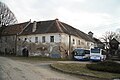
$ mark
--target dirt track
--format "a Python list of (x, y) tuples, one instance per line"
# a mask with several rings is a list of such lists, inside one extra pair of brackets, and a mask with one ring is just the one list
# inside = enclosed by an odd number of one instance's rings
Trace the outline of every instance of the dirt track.
[(24, 62), (17, 61), (9, 59), (4, 57), (0, 57), (0, 80), (83, 80), (78, 77), (72, 75), (66, 74), (59, 72), (54, 71), (56, 70), (51, 70), (51, 68), (47, 65), (50, 63), (46, 63), (32, 64)]

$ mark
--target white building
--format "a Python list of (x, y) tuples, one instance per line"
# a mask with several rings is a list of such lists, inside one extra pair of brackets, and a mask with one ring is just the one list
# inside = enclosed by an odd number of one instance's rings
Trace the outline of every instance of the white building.
[[(93, 39), (83, 32), (65, 23), (61, 22), (57, 19), (53, 20), (43, 21), (36, 22), (35, 20), (33, 23), (29, 22), (23, 23), (12, 25), (3, 30), (2, 34), (1, 41), (5, 41), (4, 38), (7, 38), (11, 36), (13, 37), (14, 36), (15, 38), (12, 43), (14, 44), (14, 52), (16, 52), (16, 55), (23, 55), (23, 49), (26, 48), (28, 49), (29, 53), (29, 55), (33, 56), (38, 55), (48, 56), (55, 57), (61, 57), (63, 58), (67, 56), (72, 56), (71, 52), (75, 49), (73, 48), (80, 48), (91, 49), (89, 48), (94, 47), (94, 43), (95, 43)], [(9, 48), (5, 46), (1, 48), (2, 50), (0, 51), (5, 52), (6, 52), (6, 48), (8, 52), (12, 49), (7, 49)], [(13, 33), (12, 29), (14, 29), (13, 25), (14, 26), (16, 26), (16, 30), (18, 31), (11, 35), (10, 33)], [(9, 42), (9, 41), (2, 43), (2, 45), (12, 45), (7, 43)], [(9, 47), (12, 48), (12, 47), (13, 46)], [(5, 49), (2, 49), (3, 48)], [(67, 53), (69, 54), (66, 54)]]

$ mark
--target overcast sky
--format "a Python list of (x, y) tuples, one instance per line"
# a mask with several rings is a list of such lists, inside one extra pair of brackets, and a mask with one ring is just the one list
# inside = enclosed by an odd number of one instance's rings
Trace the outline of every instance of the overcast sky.
[(3, 2), (8, 6), (15, 15), (17, 18), (19, 22), (25, 22), (30, 20), (30, 18), (33, 22), (34, 20), (37, 21), (52, 20), (57, 18), (61, 21), (66, 23), (86, 33), (87, 33), (90, 31), (92, 31), (93, 32), (95, 37), (100, 37), (107, 31), (116, 31), (116, 29), (120, 28), (120, 0), (0, 0)]

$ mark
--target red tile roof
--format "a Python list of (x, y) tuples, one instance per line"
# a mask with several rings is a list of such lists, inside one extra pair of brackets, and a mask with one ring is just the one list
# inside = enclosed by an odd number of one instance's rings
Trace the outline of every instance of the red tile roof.
[(64, 33), (72, 35), (85, 39), (86, 41), (90, 41), (94, 42), (95, 41), (91, 38), (85, 33), (67, 24), (59, 21), (58, 19), (54, 19), (56, 20), (42, 21), (37, 22), (37, 23), (36, 27), (37, 25), (36, 30), (35, 32), (32, 32), (33, 26), (34, 23), (32, 23), (23, 31), (21, 35), (37, 34), (54, 33)]
[(20, 33), (29, 22), (25, 22), (23, 23), (16, 24), (12, 25), (8, 25), (2, 32), (2, 35), (15, 35)]
[(19, 35), (24, 35), (39, 34), (54, 33), (65, 33), (70, 35), (74, 35), (74, 36), (87, 40), (85, 41), (90, 41), (94, 42), (95, 41), (91, 38), (85, 33), (67, 24), (59, 21), (58, 19), (54, 19), (56, 20), (41, 21), (35, 23), (37, 23), (36, 26), (36, 30), (34, 32), (32, 31), (34, 23), (30, 23), (27, 27), (25, 27), (29, 22), (22, 23), (13, 25), (11, 25), (7, 27), (3, 30), (2, 35), (14, 35), (20, 33)]

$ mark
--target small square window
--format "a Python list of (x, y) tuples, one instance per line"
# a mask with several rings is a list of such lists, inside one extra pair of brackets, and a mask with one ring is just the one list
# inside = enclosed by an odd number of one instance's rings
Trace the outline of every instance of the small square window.
[(42, 36), (42, 43), (45, 43), (46, 42), (45, 37), (46, 36)]
[(18, 41), (20, 41), (20, 38), (18, 38)]
[(38, 37), (35, 37), (35, 43), (38, 43)]
[(75, 39), (73, 39), (73, 44), (75, 44)]
[(26, 41), (27, 39), (28, 38), (23, 39)]
[(80, 40), (78, 40), (78, 44), (80, 45)]
[(50, 42), (54, 42), (54, 36), (50, 36)]

